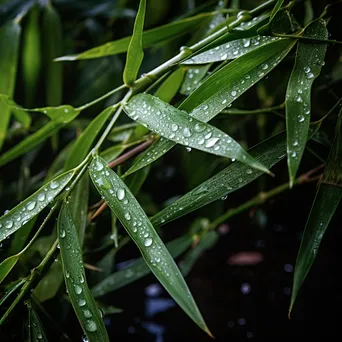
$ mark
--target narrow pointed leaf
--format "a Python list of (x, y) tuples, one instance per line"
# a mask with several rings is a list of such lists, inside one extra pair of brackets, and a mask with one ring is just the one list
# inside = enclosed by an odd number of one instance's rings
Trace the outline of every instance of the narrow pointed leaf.
[[(16, 79), (19, 47), (21, 28), (19, 24), (14, 20), (3, 25), (0, 29), (0, 76), (0, 94), (5, 94), (12, 97), (13, 96)], [(8, 105), (4, 104), (0, 100), (0, 151), (5, 139), (8, 126), (10, 119), (10, 115), (11, 111)]]
[(140, 0), (139, 8), (136, 17), (134, 25), (133, 33), (128, 47), (126, 63), (123, 74), (123, 78), (124, 82), (127, 86), (132, 86), (136, 79), (144, 56), (142, 41), (142, 38), (144, 23), (146, 8), (146, 0)]
[(317, 255), (320, 244), (331, 220), (335, 212), (338, 207), (342, 197), (342, 134), (342, 110), (339, 116), (336, 132), (336, 136), (328, 158), (326, 169), (323, 176), (323, 180), (318, 189), (305, 227), (295, 266), (292, 294), (290, 304), (289, 313), (291, 313), (293, 306), (302, 285)]
[(285, 0), (278, 0), (273, 9), (270, 15), (269, 22), (260, 28), (259, 27), (258, 33), (261, 34), (266, 34), (269, 32), (270, 28), (270, 26), (273, 20), (277, 14), (279, 10), (280, 10), (282, 5), (284, 1)]
[(261, 46), (266, 45), (276, 40), (280, 39), (279, 37), (263, 36), (255, 36), (255, 37), (239, 39), (223, 44), (186, 60), (181, 64), (205, 64), (209, 63), (235, 59)]
[[(288, 167), (290, 182), (292, 185), (296, 175), (305, 147), (307, 139), (308, 130), (310, 122), (311, 102), (311, 88), (314, 81), (319, 75), (321, 71), (327, 47), (327, 44), (311, 43), (300, 41), (298, 43), (295, 64), (293, 68), (287, 88), (286, 97), (286, 112)], [(315, 38), (324, 39), (328, 39), (328, 33), (324, 20), (317, 20), (308, 26), (305, 32), (305, 36)]]
[(188, 95), (192, 93), (201, 83), (202, 79), (203, 80), (211, 66), (211, 64), (207, 64), (209, 65), (199, 65), (194, 67), (190, 67), (187, 71), (183, 82), (180, 91), (180, 93), (184, 95)]
[(66, 172), (50, 181), (37, 191), (4, 215), (0, 217), (0, 242), (22, 227), (27, 222), (37, 215), (47, 206), (53, 201), (56, 196), (60, 193), (70, 180), (74, 174), (73, 170)]
[(125, 112), (134, 120), (145, 125), (151, 130), (175, 142), (213, 154), (230, 158), (234, 158), (248, 164), (252, 167), (267, 172), (267, 169), (253, 158), (234, 140), (226, 134), (213, 126), (202, 122), (191, 117), (185, 112), (178, 109), (166, 103), (151, 95), (145, 94), (138, 94), (132, 98), (124, 108)]
[(16, 264), (19, 259), (20, 255), (16, 254), (7, 258), (3, 261), (1, 262), (0, 267), (0, 284), (6, 277)]
[(16, 282), (13, 286), (11, 285), (9, 286), (11, 286), (2, 296), (0, 300), (0, 306), (16, 291), (22, 286), (23, 286), (26, 281), (26, 278), (24, 278)]
[[(204, 122), (208, 122), (261, 79), (269, 72), (280, 63), (283, 58), (287, 55), (296, 42), (295, 40), (289, 40), (281, 39), (254, 50), (236, 59), (206, 79), (179, 107), (187, 112), (196, 119)], [(148, 149), (138, 157), (126, 174), (127, 175), (153, 162), (159, 158), (172, 148), (175, 144), (174, 142), (161, 138)]]
[(167, 78), (160, 86), (154, 94), (154, 96), (158, 97), (161, 100), (165, 102), (169, 103), (177, 93), (183, 81), (184, 77), (184, 70), (183, 68), (179, 68), (172, 72)]
[[(143, 48), (151, 47), (159, 43), (167, 40), (171, 38), (175, 38), (183, 35), (194, 29), (196, 27), (202, 24), (204, 19), (214, 15), (211, 13), (204, 13), (196, 16), (184, 19), (164, 25), (149, 30), (143, 31), (142, 42)], [(119, 40), (107, 43), (75, 55), (69, 55), (57, 58), (56, 61), (73, 61), (83, 59), (89, 59), (102, 57), (126, 52), (128, 48), (131, 39), (131, 35)]]
[(36, 342), (36, 341), (43, 342), (48, 342), (47, 336), (46, 335), (45, 330), (39, 317), (35, 310), (31, 307), (29, 309), (29, 323), (30, 321), (29, 327), (30, 331), (31, 341)]
[(107, 149), (100, 153), (100, 156), (108, 163), (114, 160), (126, 149), (125, 145), (121, 145), (115, 145)]
[[(99, 297), (123, 287), (149, 274), (151, 271), (150, 269), (142, 257), (137, 259), (130, 265), (125, 268), (110, 275), (102, 281), (94, 286), (91, 290), (94, 297)], [(167, 248), (171, 256), (175, 259), (184, 252), (190, 246), (193, 241), (193, 237), (190, 235), (185, 235), (181, 237), (170, 242), (166, 244), (166, 248)]]
[[(252, 169), (247, 165), (240, 162), (235, 162), (230, 165), (189, 192), (151, 218), (152, 225), (163, 225), (169, 222), (187, 214), (234, 192), (245, 186), (262, 175), (261, 171)], [(286, 157), (286, 133), (282, 132), (266, 140), (249, 150), (250, 155), (268, 168), (270, 168)], [(311, 137), (319, 128), (320, 124), (312, 124)]]
[(31, 116), (27, 113), (24, 111), (18, 109), (14, 109), (13, 112), (13, 114), (15, 118), (18, 122), (20, 122), (24, 129), (29, 129), (31, 125)]
[(115, 172), (108, 168), (106, 163), (101, 157), (96, 157), (91, 164), (89, 173), (96, 188), (125, 228), (132, 239), (138, 247), (146, 263), (160, 282), (180, 306), (198, 326), (208, 333), (210, 333), (200, 313), (187, 285), (174, 261), (140, 205), (122, 180)]
[(64, 169), (68, 170), (76, 166), (81, 163), (86, 156), (90, 149), (95, 139), (99, 133), (103, 126), (110, 116), (115, 109), (112, 107), (108, 107), (93, 119), (87, 127), (77, 139), (70, 152), (66, 160)]
[(70, 300), (80, 324), (89, 341), (109, 341), (106, 329), (94, 299), (88, 287), (85, 274), (82, 258), (82, 253), (77, 232), (68, 206), (65, 202), (62, 206), (57, 223), (61, 258), (62, 260), (64, 277)]

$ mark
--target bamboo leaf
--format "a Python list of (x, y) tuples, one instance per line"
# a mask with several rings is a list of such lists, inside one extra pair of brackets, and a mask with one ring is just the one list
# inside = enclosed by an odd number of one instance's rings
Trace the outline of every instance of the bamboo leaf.
[(133, 30), (133, 33), (128, 47), (126, 63), (123, 74), (123, 78), (124, 82), (127, 86), (132, 86), (136, 79), (144, 56), (142, 41), (142, 38), (144, 23), (146, 8), (146, 0), (140, 0), (139, 8), (136, 17)]
[[(208, 122), (261, 79), (269, 72), (280, 63), (282, 59), (286, 56), (294, 45), (296, 41), (286, 40), (282, 39), (256, 49), (236, 59), (206, 79), (178, 108), (189, 112), (192, 117), (204, 122)], [(125, 175), (130, 174), (158, 159), (173, 147), (176, 144), (166, 139), (161, 138), (137, 158), (134, 163)]]
[[(143, 32), (142, 41), (142, 45), (144, 49), (155, 45), (166, 40), (184, 35), (202, 23), (204, 19), (212, 16), (212, 13), (205, 13), (184, 19), (154, 28)], [(128, 48), (131, 39), (131, 35), (119, 40), (107, 43), (75, 55), (69, 55), (57, 58), (56, 61), (73, 61), (83, 59), (89, 59), (102, 57), (126, 52)]]
[(342, 112), (341, 110), (338, 120), (335, 139), (330, 152), (325, 172), (324, 171), (323, 180), (318, 189), (305, 227), (295, 266), (292, 295), (290, 303), (289, 314), (290, 314), (301, 287), (318, 253), (318, 249), (331, 220), (335, 212), (338, 207), (342, 197), (342, 144)]
[(183, 82), (180, 91), (180, 93), (184, 95), (188, 95), (192, 93), (200, 84), (200, 83), (206, 75), (208, 71), (211, 66), (211, 64), (207, 64), (209, 65), (199, 65), (194, 67), (190, 67), (187, 71)]
[(154, 94), (154, 96), (158, 97), (161, 100), (168, 103), (172, 100), (177, 93), (183, 81), (184, 77), (184, 70), (183, 68), (179, 68), (172, 72), (167, 78), (160, 86)]
[(138, 94), (131, 99), (124, 107), (125, 112), (134, 120), (146, 126), (151, 130), (175, 142), (210, 153), (230, 158), (234, 158), (262, 171), (269, 172), (266, 168), (249, 155), (238, 143), (225, 133), (214, 127), (191, 117), (184, 112), (166, 103), (151, 95), (145, 94)]
[(45, 330), (40, 319), (38, 315), (31, 305), (32, 304), (28, 304), (29, 318), (29, 326), (31, 341), (35, 342), (37, 341), (44, 342), (48, 342), (47, 336), (46, 335)]
[[(230, 165), (189, 192), (151, 218), (152, 225), (163, 225), (202, 207), (212, 202), (228, 195), (245, 186), (262, 175), (261, 171), (252, 169), (247, 165), (240, 162), (235, 162)], [(270, 168), (282, 160), (286, 155), (286, 133), (282, 132), (266, 140), (254, 147), (250, 151), (250, 155), (268, 168)], [(321, 123), (314, 123), (311, 128), (310, 137), (319, 129)]]
[(24, 111), (18, 109), (14, 109), (13, 112), (13, 114), (16, 120), (21, 123), (24, 129), (29, 129), (31, 125), (31, 116), (27, 113)]
[(48, 206), (63, 189), (71, 179), (74, 174), (74, 170), (66, 172), (50, 181), (37, 191), (4, 215), (0, 217), (0, 241), (5, 239), (23, 226), (30, 220), (37, 215), (47, 206)]
[(222, 61), (235, 59), (257, 48), (268, 44), (272, 42), (281, 39), (277, 37), (265, 36), (255, 36), (255, 37), (239, 39), (218, 46), (188, 59), (182, 63), (186, 65), (193, 64), (205, 64), (209, 63)]
[[(5, 94), (11, 97), (13, 96), (15, 85), (17, 70), (19, 46), (21, 32), (21, 28), (15, 19), (5, 24), (0, 28), (0, 76), (0, 94)], [(8, 106), (0, 101), (0, 151), (5, 139), (10, 117), (11, 110)]]
[[(142, 257), (137, 259), (130, 265), (125, 268), (114, 273), (110, 275), (106, 278), (94, 286), (91, 290), (94, 297), (99, 297), (123, 287), (143, 277), (151, 272), (150, 268), (148, 266)], [(172, 258), (176, 258), (187, 250), (187, 249), (193, 241), (192, 235), (187, 234), (166, 244), (166, 248), (167, 248)]]
[(96, 188), (125, 228), (132, 239), (137, 245), (146, 263), (161, 283), (174, 299), (196, 324), (209, 334), (210, 333), (184, 280), (177, 266), (140, 205), (127, 187), (116, 173), (110, 169), (102, 158), (96, 157), (92, 162), (90, 168), (90, 175)]
[(7, 258), (3, 261), (1, 262), (0, 267), (0, 285), (1, 283), (16, 264), (19, 259), (20, 255), (21, 254), (16, 254)]
[(59, 216), (57, 225), (61, 257), (63, 266), (64, 277), (70, 300), (79, 322), (89, 341), (109, 341), (106, 329), (94, 299), (88, 287), (85, 274), (82, 258), (82, 253), (78, 237), (72, 217), (69, 210), (68, 206), (65, 202), (62, 206)]
[(116, 145), (112, 146), (100, 153), (100, 156), (108, 163), (116, 159), (126, 148), (126, 146), (121, 144), (120, 145)]
[(282, 5), (284, 1), (285, 0), (278, 0), (273, 9), (270, 15), (270, 17), (268, 23), (263, 26), (259, 28), (258, 33), (261, 34), (265, 34), (269, 33), (271, 24), (273, 20), (277, 14), (279, 10), (280, 10)]
[(86, 156), (90, 149), (95, 139), (99, 133), (105, 123), (113, 112), (115, 108), (113, 107), (109, 107), (104, 109), (100, 114), (96, 116), (82, 133), (77, 139), (70, 152), (66, 160), (64, 169), (68, 170), (76, 166), (81, 163)]
[[(311, 88), (314, 81), (319, 75), (321, 71), (327, 47), (327, 44), (301, 42), (298, 42), (295, 64), (293, 68), (287, 88), (286, 97), (286, 113), (288, 168), (291, 187), (294, 180), (305, 148), (310, 121), (311, 103)], [(305, 36), (315, 38), (324, 39), (328, 39), (328, 33), (324, 20), (317, 20), (308, 26), (305, 32)]]
[(12, 284), (11, 284), (9, 289), (3, 294), (0, 300), (0, 306), (16, 291), (22, 286), (23, 286), (26, 281), (26, 278), (24, 278), (17, 281), (16, 281), (14, 285)]

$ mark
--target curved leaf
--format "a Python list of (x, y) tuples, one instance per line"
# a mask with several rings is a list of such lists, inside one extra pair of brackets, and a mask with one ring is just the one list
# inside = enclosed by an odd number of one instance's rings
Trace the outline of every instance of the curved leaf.
[(21, 254), (16, 254), (7, 258), (3, 261), (1, 262), (0, 267), (0, 285), (1, 283), (12, 269), (16, 264), (19, 259), (20, 255)]
[(293, 289), (290, 304), (289, 313), (291, 313), (295, 300), (306, 277), (317, 255), (320, 244), (331, 220), (335, 212), (338, 207), (342, 197), (342, 134), (342, 112), (341, 110), (338, 120), (335, 139), (330, 152), (325, 172), (324, 171), (323, 180), (318, 189), (305, 227), (296, 262), (293, 284)]
[[(143, 277), (151, 272), (151, 271), (146, 263), (143, 258), (138, 258), (130, 265), (125, 268), (110, 275), (102, 281), (94, 286), (91, 291), (94, 297), (99, 297), (123, 287)], [(171, 256), (175, 259), (180, 255), (190, 246), (193, 241), (193, 237), (187, 234), (166, 244), (166, 248), (167, 248)]]
[[(152, 225), (163, 225), (202, 207), (212, 202), (228, 195), (243, 187), (258, 178), (263, 173), (258, 170), (253, 170), (247, 165), (240, 162), (235, 162), (230, 165), (189, 192), (151, 218)], [(283, 159), (286, 155), (286, 133), (282, 132), (266, 140), (254, 147), (250, 151), (250, 155), (268, 168), (270, 168)], [(321, 124), (312, 124), (311, 137), (318, 129)]]
[(58, 220), (58, 237), (65, 281), (71, 303), (84, 332), (90, 342), (95, 341), (109, 341), (106, 329), (94, 299), (88, 287), (83, 264), (81, 248), (75, 226), (67, 204), (63, 203)]
[(272, 42), (281, 38), (277, 37), (265, 36), (255, 36), (255, 37), (239, 39), (218, 46), (188, 59), (181, 64), (204, 64), (228, 60), (235, 59), (261, 46), (266, 45)]
[(37, 191), (18, 205), (9, 211), (0, 218), (0, 242), (22, 227), (27, 222), (37, 215), (47, 206), (51, 203), (54, 199), (63, 189), (71, 179), (74, 174), (74, 170), (66, 172), (50, 181)]
[[(269, 72), (280, 63), (283, 58), (287, 55), (297, 41), (282, 39), (256, 49), (234, 60), (230, 63), (210, 76), (178, 107), (187, 111), (190, 115), (199, 120), (204, 122), (208, 122), (261, 79)], [(158, 159), (173, 147), (176, 144), (166, 139), (161, 138), (137, 158), (134, 163), (125, 175), (130, 174)]]
[(46, 335), (45, 330), (39, 317), (35, 310), (32, 307), (30, 303), (28, 308), (29, 314), (29, 327), (31, 340), (29, 340), (34, 342), (38, 341), (43, 342), (48, 342), (47, 336)]
[(180, 306), (196, 324), (209, 334), (210, 333), (184, 280), (177, 266), (140, 205), (125, 184), (117, 174), (109, 168), (104, 160), (97, 156), (91, 163), (89, 173), (96, 188), (125, 228), (132, 239), (139, 248), (146, 263), (160, 282)]
[[(288, 83), (286, 95), (286, 114), (288, 167), (291, 187), (294, 180), (305, 148), (310, 121), (311, 103), (311, 88), (314, 81), (318, 76), (324, 64), (324, 59), (327, 47), (327, 44), (315, 43), (300, 41), (298, 43), (295, 63)], [(305, 36), (315, 38), (324, 39), (328, 39), (328, 33), (324, 20), (317, 20), (308, 26), (305, 32)]]
[(192, 93), (201, 83), (199, 83), (203, 80), (212, 64), (207, 64), (209, 65), (200, 65), (193, 67), (188, 68), (183, 82), (180, 91), (180, 93), (184, 95), (188, 95)]
[[(142, 41), (143, 48), (153, 47), (156, 44), (171, 38), (174, 38), (185, 34), (201, 24), (205, 18), (211, 17), (213, 13), (204, 13), (193, 17), (184, 19), (164, 25), (143, 32)], [(56, 61), (73, 61), (83, 59), (89, 59), (102, 57), (127, 52), (131, 37), (132, 36), (128, 36), (119, 40), (107, 43), (75, 55), (70, 55), (57, 58)]]
[(144, 56), (143, 48), (142, 43), (142, 38), (144, 23), (146, 7), (146, 0), (140, 0), (139, 8), (136, 17), (133, 30), (133, 33), (128, 47), (126, 63), (123, 73), (123, 77), (124, 83), (128, 86), (132, 86), (136, 79)]
[(184, 112), (166, 103), (151, 95), (145, 94), (138, 94), (131, 99), (124, 107), (125, 112), (134, 120), (146, 126), (151, 130), (175, 142), (210, 153), (230, 158), (234, 158), (262, 171), (269, 172), (266, 168), (254, 159), (234, 140), (225, 133), (214, 127), (191, 117)]

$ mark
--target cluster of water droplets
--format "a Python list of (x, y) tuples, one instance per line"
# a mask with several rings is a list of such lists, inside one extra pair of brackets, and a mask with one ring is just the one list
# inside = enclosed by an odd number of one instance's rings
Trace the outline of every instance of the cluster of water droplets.
[(37, 191), (37, 192), (10, 211), (6, 211), (4, 215), (0, 219), (0, 240), (2, 240), (20, 228), (24, 225), (46, 207), (65, 186), (71, 177), (72, 173), (67, 173), (69, 174), (62, 175), (53, 180)]
[(183, 63), (186, 64), (202, 64), (221, 61), (233, 59), (237, 58), (253, 50), (258, 47), (276, 40), (282, 39), (278, 37), (262, 36), (255, 36), (257, 37), (239, 39), (223, 44), (193, 57)]

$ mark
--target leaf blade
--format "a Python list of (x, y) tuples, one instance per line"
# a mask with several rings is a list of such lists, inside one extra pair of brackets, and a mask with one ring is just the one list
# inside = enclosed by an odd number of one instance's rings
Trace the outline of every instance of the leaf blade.
[(142, 41), (142, 36), (145, 16), (146, 8), (146, 0), (140, 0), (139, 8), (136, 17), (133, 30), (133, 33), (128, 47), (126, 63), (123, 74), (123, 78), (124, 82), (127, 86), (132, 86), (136, 79), (144, 56)]
[(70, 212), (66, 203), (63, 203), (59, 216), (57, 225), (58, 229), (58, 234), (64, 277), (70, 300), (76, 315), (83, 330), (90, 341), (109, 341), (108, 335), (102, 319), (100, 315), (94, 299), (88, 287), (85, 274), (82, 258), (82, 254), (76, 229)]
[[(311, 88), (314, 81), (319, 75), (322, 68), (327, 47), (327, 44), (310, 44), (303, 42), (298, 42), (295, 64), (291, 73), (286, 93), (286, 99), (285, 103), (286, 113), (288, 168), (290, 181), (290, 185), (292, 186), (305, 148), (310, 121), (311, 103)], [(320, 20), (315, 20), (306, 30), (305, 36), (310, 37), (317, 37), (324, 39), (328, 39), (328, 32), (324, 23)]]
[(160, 282), (180, 306), (197, 325), (209, 334), (210, 333), (184, 280), (177, 266), (150, 222), (140, 205), (127, 187), (116, 173), (109, 168), (104, 160), (97, 156), (91, 163), (89, 172), (92, 180), (96, 188), (123, 225), (132, 239), (137, 245), (145, 261)]

